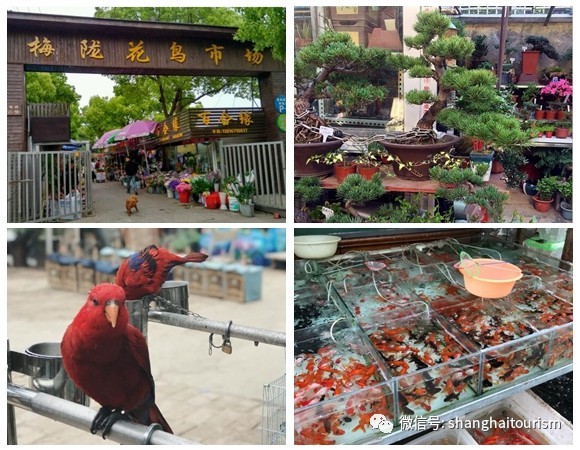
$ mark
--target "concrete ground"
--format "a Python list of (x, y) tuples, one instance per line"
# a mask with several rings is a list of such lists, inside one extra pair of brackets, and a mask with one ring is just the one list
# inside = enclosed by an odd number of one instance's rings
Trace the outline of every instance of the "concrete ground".
[[(148, 340), (153, 374), (156, 384), (156, 403), (177, 435), (204, 444), (260, 444), (262, 433), (263, 386), (285, 374), (285, 348), (262, 344), (257, 347), (251, 342), (232, 338), (233, 351), (230, 356), (215, 348), (212, 356), (208, 356), (209, 334), (150, 322), (148, 326)], [(8, 268), (7, 333), (11, 350), (21, 352), (33, 344), (43, 342), (59, 342), (66, 328), (86, 299), (85, 292), (72, 292), (51, 289), (45, 272), (37, 269)], [(285, 270), (264, 268), (261, 300), (244, 304), (215, 298), (205, 298), (190, 294), (189, 309), (209, 319), (224, 321), (233, 320), (235, 324), (277, 331), (285, 331)], [(18, 444), (97, 444), (115, 444), (96, 435), (70, 427), (16, 407)], [(28, 377), (13, 372), (13, 382), (29, 387)], [(221, 336), (214, 336), (214, 343), (221, 344)], [(98, 409), (98, 404), (91, 400), (91, 408)]]
[(138, 204), (139, 212), (132, 211), (132, 215), (128, 216), (125, 209), (125, 201), (128, 196), (123, 186), (118, 182), (108, 182), (101, 183), (93, 183), (93, 207), (92, 214), (70, 222), (77, 223), (85, 222), (94, 223), (284, 223), (284, 218), (275, 219), (273, 214), (255, 210), (255, 216), (251, 218), (242, 216), (239, 212), (234, 212), (222, 210), (211, 210), (197, 204), (180, 204), (179, 200), (167, 198), (166, 194), (150, 194), (144, 189), (139, 189), (139, 200)]

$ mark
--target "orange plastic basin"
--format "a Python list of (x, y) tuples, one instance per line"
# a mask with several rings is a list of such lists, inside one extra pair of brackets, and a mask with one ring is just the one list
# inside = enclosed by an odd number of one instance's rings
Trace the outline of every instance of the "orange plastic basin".
[(523, 276), (521, 269), (514, 265), (500, 260), (480, 258), (463, 260), (453, 266), (463, 274), (464, 278), (465, 288), (474, 295), (484, 298), (499, 298), (507, 296), (512, 290), (515, 282)]

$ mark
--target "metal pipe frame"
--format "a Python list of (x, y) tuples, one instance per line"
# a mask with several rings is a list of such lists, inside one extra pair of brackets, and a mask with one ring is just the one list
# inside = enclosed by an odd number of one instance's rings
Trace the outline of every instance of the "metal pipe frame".
[(268, 330), (233, 324), (230, 327), (230, 322), (219, 321), (187, 315), (176, 314), (162, 311), (153, 310), (148, 312), (148, 317), (150, 321), (178, 327), (222, 335), (226, 336), (229, 326), (229, 337), (242, 339), (252, 341), (256, 343), (262, 343), (284, 347), (286, 346), (286, 334), (282, 332)]
[[(96, 414), (95, 410), (54, 396), (34, 391), (12, 383), (7, 382), (7, 400), (9, 405), (16, 406), (43, 416), (88, 432)], [(120, 444), (139, 445), (149, 444), (154, 445), (193, 445), (197, 443), (163, 431), (157, 428), (157, 425), (146, 426), (123, 420), (117, 422), (113, 425), (107, 438)]]

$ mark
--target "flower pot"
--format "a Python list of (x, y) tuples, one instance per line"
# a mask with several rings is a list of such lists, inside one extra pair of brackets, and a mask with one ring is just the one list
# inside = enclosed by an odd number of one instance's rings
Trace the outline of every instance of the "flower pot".
[(545, 113), (545, 120), (547, 120), (552, 121), (556, 119), (556, 110), (546, 110)]
[(416, 181), (429, 180), (429, 169), (432, 165), (432, 157), (443, 151), (448, 151), (461, 140), (458, 136), (447, 135), (436, 144), (401, 144), (395, 143), (390, 140), (385, 140), (378, 142), (391, 154), (399, 159), (405, 166), (401, 168), (396, 161), (392, 162), (393, 171), (399, 178)]
[(189, 203), (189, 199), (190, 193), (189, 191), (183, 191), (178, 193), (179, 195), (179, 199), (180, 203), (185, 203), (183, 204)]
[(353, 164), (343, 165), (345, 164), (336, 164), (334, 167), (334, 171), (336, 179), (338, 184), (342, 183), (347, 176), (356, 172), (356, 166)]
[(537, 211), (542, 212), (546, 212), (550, 210), (553, 199), (547, 200), (543, 200), (539, 199), (537, 195), (532, 197), (534, 202), (534, 207)]
[(153, 186), (147, 186), (147, 192), (153, 194), (155, 193), (155, 187)]
[(489, 181), (491, 173), (492, 167), (493, 156), (493, 152), (485, 153), (473, 153), (473, 151), (470, 155), (471, 166), (473, 171), (475, 172), (475, 164), (488, 164), (488, 169), (483, 177), (483, 181)]
[(227, 194), (224, 192), (219, 192), (220, 208), (222, 210), (226, 210), (228, 209), (226, 204)]
[(556, 113), (555, 120), (559, 120), (560, 121), (564, 119), (565, 115), (565, 111), (561, 110), (557, 110)]
[(537, 188), (535, 183), (529, 181), (525, 181), (522, 186), (524, 194), (528, 196), (535, 196), (537, 193)]
[(305, 162), (312, 156), (324, 154), (334, 151), (340, 148), (344, 143), (340, 140), (333, 140), (325, 142), (319, 143), (302, 144), (294, 143), (294, 174), (295, 178), (311, 176), (322, 178), (331, 174), (333, 170), (332, 166), (322, 163), (316, 163), (312, 162), (308, 164)]
[(519, 168), (527, 175), (526, 179), (536, 181), (539, 179), (543, 176), (543, 171), (532, 163), (528, 162)]
[(219, 183), (214, 183), (214, 192), (218, 192), (219, 194), (219, 189), (220, 185)]
[(546, 110), (536, 109), (534, 113), (534, 118), (537, 120), (541, 120), (545, 119), (546, 114)]
[(164, 186), (158, 185), (155, 188), (155, 193), (158, 194), (163, 194), (165, 193), (165, 189)]
[(374, 174), (379, 172), (379, 167), (373, 166), (357, 165), (356, 168), (357, 173), (367, 180), (371, 180)]
[(174, 191), (170, 189), (167, 189), (167, 196), (168, 198), (173, 199), (174, 197)]
[(569, 133), (569, 129), (567, 128), (558, 127), (555, 131), (555, 137), (557, 138), (564, 139), (568, 137)]
[(545, 133), (545, 137), (547, 138), (551, 138), (553, 135), (553, 131), (546, 131)]
[(492, 161), (491, 174), (499, 174), (504, 172), (504, 168), (503, 164), (499, 161), (495, 160)]
[(566, 202), (567, 201), (562, 201), (560, 204), (560, 212), (562, 217), (567, 220), (572, 220), (573, 216), (572, 211), (572, 205)]
[(209, 209), (218, 209), (220, 206), (220, 197), (218, 192), (213, 192), (211, 193), (205, 197), (206, 199), (206, 208)]
[(467, 220), (465, 208), (466, 210), (466, 203), (462, 200), (454, 200), (453, 203), (453, 215), (454, 219), (459, 220)]
[(240, 204), (239, 206), (241, 215), (247, 217), (254, 217), (254, 204)]
[(527, 82), (538, 82), (537, 68), (540, 57), (540, 51), (532, 50), (528, 50), (526, 51), (522, 51), (522, 72), (518, 81), (521, 85)]
[(238, 212), (240, 208), (240, 205), (236, 197), (230, 196), (228, 197), (229, 209), (229, 210), (234, 212)]

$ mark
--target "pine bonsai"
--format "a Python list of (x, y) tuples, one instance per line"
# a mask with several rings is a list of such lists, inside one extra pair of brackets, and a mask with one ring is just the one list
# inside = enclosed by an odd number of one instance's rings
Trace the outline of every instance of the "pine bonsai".
[(348, 175), (344, 181), (337, 187), (337, 196), (345, 201), (345, 211), (355, 217), (360, 216), (353, 206), (363, 204), (369, 201), (374, 200), (382, 196), (385, 193), (379, 173), (373, 175), (372, 180), (367, 180), (358, 174), (354, 174)]

